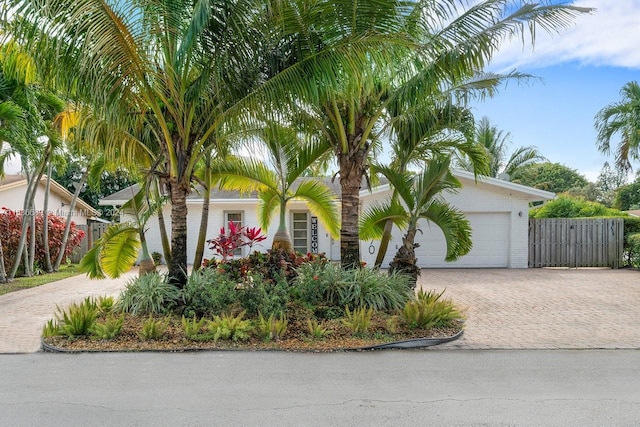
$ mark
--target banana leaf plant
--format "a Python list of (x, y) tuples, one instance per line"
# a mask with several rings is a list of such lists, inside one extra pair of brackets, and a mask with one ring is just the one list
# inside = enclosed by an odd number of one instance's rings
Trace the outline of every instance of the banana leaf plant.
[(164, 198), (153, 200), (148, 198), (144, 188), (143, 188), (121, 207), (121, 211), (134, 215), (134, 220), (111, 225), (101, 237), (80, 261), (79, 269), (93, 279), (106, 278), (104, 277), (118, 278), (133, 266), (138, 258), (139, 249), (143, 249), (140, 261), (140, 274), (142, 275), (155, 270), (155, 265), (148, 249), (145, 236), (145, 226), (148, 221), (162, 206), (165, 200)]

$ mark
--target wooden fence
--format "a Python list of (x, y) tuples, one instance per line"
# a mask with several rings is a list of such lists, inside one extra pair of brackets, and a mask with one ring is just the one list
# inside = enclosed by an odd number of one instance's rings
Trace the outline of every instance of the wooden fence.
[(81, 259), (88, 251), (92, 247), (95, 240), (99, 239), (110, 224), (97, 222), (92, 222), (88, 225), (77, 225), (76, 227), (84, 231), (85, 233), (85, 238), (81, 242), (80, 246), (74, 251), (70, 258), (72, 263), (78, 263)]
[(603, 267), (620, 268), (623, 264), (623, 251), (624, 223), (622, 218), (600, 218), (568, 219), (563, 218), (559, 219), (529, 219), (529, 267)]

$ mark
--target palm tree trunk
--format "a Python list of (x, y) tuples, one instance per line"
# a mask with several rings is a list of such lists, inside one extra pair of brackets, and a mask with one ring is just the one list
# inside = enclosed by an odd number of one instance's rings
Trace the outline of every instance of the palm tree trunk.
[(88, 174), (88, 169), (84, 171), (79, 183), (75, 191), (69, 207), (69, 211), (67, 215), (66, 223), (60, 249), (53, 266), (53, 271), (58, 271), (64, 255), (68, 241), (70, 230), (71, 224), (71, 220), (75, 207), (78, 198), (81, 190), (83, 186), (86, 181)]
[(273, 240), (272, 247), (273, 250), (282, 250), (286, 252), (293, 252), (293, 247), (290, 235), (287, 228), (286, 223), (286, 201), (281, 200), (280, 211), (280, 217), (279, 226)]
[(359, 196), (360, 188), (365, 169), (365, 162), (366, 154), (363, 149), (357, 149), (349, 153), (341, 153), (339, 156), (342, 210), (341, 208), (341, 231), (340, 235), (341, 259), (341, 264), (343, 268), (348, 269), (358, 268), (360, 265), (360, 248), (358, 223), (359, 217)]
[(180, 288), (184, 287), (187, 281), (187, 215), (188, 211), (186, 202), (186, 198), (188, 191), (188, 184), (178, 182), (173, 178), (170, 183), (171, 197), (171, 260), (168, 265), (169, 267), (169, 282)]
[[(166, 228), (166, 224), (164, 218), (163, 208), (161, 205), (158, 211), (158, 217), (160, 234), (164, 257), (166, 264), (169, 265), (171, 260), (171, 249)], [(160, 184), (156, 181), (155, 190), (157, 200), (160, 200), (161, 196), (160, 188)]]
[(30, 275), (34, 275), (35, 259), (36, 233), (35, 203), (30, 204), (30, 226), (28, 261)]
[(211, 189), (211, 170), (208, 163), (205, 172), (205, 176), (204, 180), (205, 182), (201, 217), (200, 222), (199, 232), (195, 255), (193, 267), (193, 270), (197, 270), (201, 267), (202, 263), (207, 232), (209, 216), (209, 209)]
[(379, 268), (381, 267), (385, 257), (388, 249), (388, 245), (391, 239), (392, 233), (393, 221), (387, 220), (385, 223), (385, 225), (382, 238), (381, 239), (379, 247), (374, 266), (374, 268)]
[(4, 254), (2, 244), (2, 239), (0, 235), (0, 284), (8, 283), (7, 282), (7, 278), (4, 260)]
[(51, 259), (49, 246), (48, 209), (49, 195), (51, 178), (52, 170), (52, 163), (49, 163), (47, 174), (47, 178), (46, 182), (44, 195), (43, 216), (43, 228), (42, 232), (44, 253), (45, 261), (45, 271), (50, 274), (53, 270)]
[(416, 227), (410, 227), (403, 238), (403, 244), (398, 250), (393, 260), (390, 264), (389, 273), (391, 274), (395, 272), (402, 273), (409, 275), (411, 279), (411, 284), (412, 288), (415, 288), (419, 274), (420, 276), (420, 269), (417, 265), (417, 260), (415, 254), (415, 248), (419, 246), (419, 245), (415, 243)]

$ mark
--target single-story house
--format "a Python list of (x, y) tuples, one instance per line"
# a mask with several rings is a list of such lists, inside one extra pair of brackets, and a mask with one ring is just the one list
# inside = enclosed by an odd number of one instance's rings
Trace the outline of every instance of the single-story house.
[[(27, 189), (28, 183), (26, 177), (22, 175), (10, 175), (6, 174), (0, 181), (0, 208), (6, 208), (18, 212), (23, 210), (25, 194)], [(71, 193), (61, 185), (51, 179), (48, 203), (48, 213), (66, 218), (68, 213), (73, 194)], [(73, 212), (72, 219), (76, 224), (85, 225), (99, 216), (99, 212), (80, 199), (78, 199)], [(36, 192), (34, 203), (36, 212), (41, 212), (44, 208), (44, 198), (46, 186), (46, 176), (43, 175)]]
[[(419, 265), (424, 268), (481, 268), (485, 267), (528, 268), (528, 208), (530, 202), (551, 200), (556, 196), (552, 193), (493, 178), (481, 177), (476, 180), (473, 173), (454, 169), (453, 174), (464, 184), (457, 194), (445, 194), (445, 199), (465, 213), (471, 224), (472, 230), (473, 248), (470, 253), (454, 262), (444, 262), (445, 249), (444, 236), (437, 226), (426, 223), (420, 225), (423, 234), (418, 233), (417, 241), (420, 245), (416, 251)], [(324, 252), (332, 260), (340, 260), (340, 246), (310, 213), (303, 201), (291, 201), (288, 206), (289, 229), (295, 248), (301, 252)], [(256, 194), (244, 195), (238, 192), (213, 190), (211, 195), (209, 211), (208, 234), (209, 239), (217, 236), (221, 227), (232, 221), (251, 227), (258, 225), (257, 215), (258, 201)], [(188, 196), (188, 262), (193, 262), (202, 209), (203, 197), (196, 191)], [(363, 209), (390, 197), (392, 191), (388, 184), (361, 191), (361, 203)], [(147, 224), (146, 238), (150, 251), (162, 252), (158, 221), (154, 216)], [(134, 186), (120, 191), (102, 199), (100, 205), (116, 207), (123, 205), (138, 189)], [(361, 241), (361, 258), (370, 265), (374, 263), (380, 241)], [(383, 266), (388, 266), (402, 240), (403, 231), (394, 227), (393, 236)], [(268, 237), (261, 246), (253, 249), (262, 250), (269, 248), (277, 228), (277, 215), (274, 215), (274, 222), (265, 232)], [(170, 232), (170, 206), (166, 205), (163, 211), (168, 232)], [(337, 180), (333, 183), (327, 182), (339, 196), (339, 186)], [(207, 246), (204, 258), (214, 258), (214, 253)], [(241, 255), (246, 255), (246, 247)]]

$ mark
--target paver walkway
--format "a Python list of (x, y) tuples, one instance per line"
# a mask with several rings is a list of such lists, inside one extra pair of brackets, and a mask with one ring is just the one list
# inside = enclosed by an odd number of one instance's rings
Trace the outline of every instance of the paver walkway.
[[(628, 270), (588, 269), (476, 269), (470, 270), (442, 269), (438, 270), (423, 270), (419, 283), (424, 289), (447, 290), (444, 294), (466, 310), (467, 318), (464, 335), (459, 340), (430, 349), (565, 349), (626, 348), (640, 349), (640, 272)], [(27, 353), (40, 351), (40, 333), (45, 322), (53, 317), (56, 305), (65, 306), (88, 296), (117, 295), (129, 279), (137, 275), (137, 271), (133, 270), (123, 278), (116, 280), (90, 280), (81, 275), (34, 288), (0, 296), (0, 353)]]
[(76, 276), (37, 287), (14, 292), (0, 296), (0, 353), (28, 353), (40, 351), (40, 336), (43, 327), (48, 320), (54, 317), (56, 306), (65, 307), (74, 302), (79, 302), (88, 296), (112, 295), (116, 297), (130, 278), (137, 276), (137, 267), (118, 279), (89, 280), (85, 275)]
[(420, 283), (424, 289), (446, 289), (445, 295), (467, 310), (467, 320), (463, 337), (453, 342), (432, 348), (437, 349), (461, 348), (466, 349), (610, 349), (623, 348), (640, 349), (640, 272), (631, 270), (586, 269), (501, 269), (443, 270), (423, 270)]

